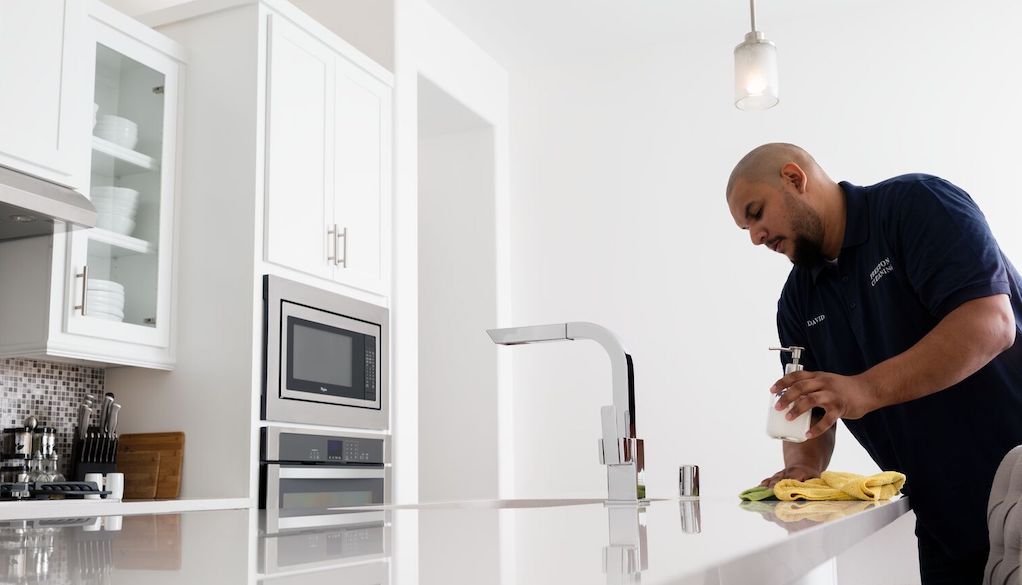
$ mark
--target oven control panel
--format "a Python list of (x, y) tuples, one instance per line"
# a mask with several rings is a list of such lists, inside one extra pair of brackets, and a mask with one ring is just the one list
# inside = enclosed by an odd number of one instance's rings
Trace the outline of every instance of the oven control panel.
[(361, 437), (288, 433), (279, 433), (279, 450), (278, 454), (266, 453), (268, 461), (335, 464), (353, 464), (380, 465), (384, 464), (384, 440)]

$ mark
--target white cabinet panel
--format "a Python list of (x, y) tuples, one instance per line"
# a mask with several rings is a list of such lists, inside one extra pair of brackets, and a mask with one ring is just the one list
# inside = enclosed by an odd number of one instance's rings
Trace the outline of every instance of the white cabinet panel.
[(85, 86), (82, 71), (88, 64), (80, 60), (82, 50), (77, 41), (84, 19), (80, 0), (3, 0), (0, 4), (0, 77), (5, 88), (0, 94), (0, 164), (81, 189), (87, 153), (81, 149), (84, 137), (75, 135), (87, 131), (89, 103), (78, 103), (73, 100), (83, 100)]
[(390, 107), (389, 88), (342, 58), (338, 58), (335, 83), (334, 217), (343, 234), (336, 280), (370, 290), (379, 290), (384, 271), (382, 250), (383, 228), (383, 203), (389, 195), (390, 155)]
[(271, 17), (269, 31), (268, 116), (266, 143), (267, 178), (266, 191), (267, 260), (285, 266), (322, 277), (329, 277), (332, 273), (336, 240), (328, 231), (334, 226), (326, 220), (332, 215), (332, 197), (328, 197), (331, 145), (328, 139), (333, 118), (332, 101), (333, 55), (327, 48), (310, 35), (281, 18)]

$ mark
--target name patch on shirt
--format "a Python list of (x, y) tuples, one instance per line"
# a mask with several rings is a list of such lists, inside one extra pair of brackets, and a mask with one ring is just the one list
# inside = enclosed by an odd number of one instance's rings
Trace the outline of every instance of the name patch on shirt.
[(825, 316), (826, 315), (822, 314), (807, 320), (807, 327), (811, 327), (825, 320)]
[(878, 263), (874, 269), (870, 272), (869, 277), (871, 286), (875, 287), (878, 282), (887, 274), (893, 272), (893, 268), (889, 257)]

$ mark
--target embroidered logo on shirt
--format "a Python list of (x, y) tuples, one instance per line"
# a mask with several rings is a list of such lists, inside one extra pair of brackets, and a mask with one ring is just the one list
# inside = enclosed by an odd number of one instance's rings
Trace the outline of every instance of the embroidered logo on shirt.
[(875, 287), (878, 282), (887, 274), (893, 272), (893, 268), (889, 257), (881, 261), (869, 274), (870, 282), (871, 286)]
[(807, 322), (807, 327), (811, 327), (825, 320), (825, 315), (821, 314), (808, 320)]

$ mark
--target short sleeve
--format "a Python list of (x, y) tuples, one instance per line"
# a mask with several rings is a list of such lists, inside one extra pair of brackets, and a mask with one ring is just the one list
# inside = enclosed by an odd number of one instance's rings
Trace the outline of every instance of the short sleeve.
[[(778, 338), (782, 347), (798, 346), (808, 349), (808, 342), (807, 327), (803, 318), (805, 312), (799, 309), (801, 305), (798, 295), (797, 280), (793, 271), (782, 291), (777, 307), (777, 322)], [(810, 350), (802, 354), (800, 361), (806, 370), (815, 371), (817, 367)], [(783, 375), (784, 366), (792, 361), (790, 353), (786, 352), (779, 352)]]
[(965, 191), (942, 179), (931, 177), (919, 181), (895, 196), (893, 212), (893, 241), (908, 280), (922, 302), (935, 317), (942, 318), (965, 302), (982, 297), (1009, 292), (1008, 274), (999, 248), (981, 211)]

